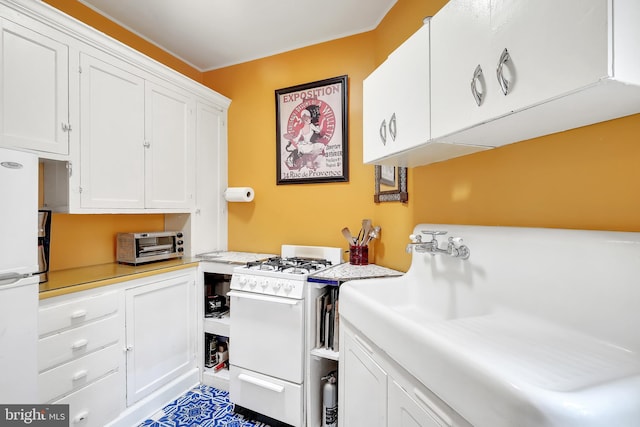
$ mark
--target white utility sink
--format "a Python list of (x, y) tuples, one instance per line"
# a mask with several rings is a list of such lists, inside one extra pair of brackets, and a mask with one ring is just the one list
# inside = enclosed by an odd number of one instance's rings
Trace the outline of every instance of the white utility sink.
[[(638, 286), (633, 285), (640, 273), (628, 279), (633, 288), (621, 295), (610, 295), (620, 290), (597, 275), (603, 264), (581, 265), (581, 269), (595, 268), (591, 275), (597, 283), (576, 281), (563, 286), (564, 278), (558, 284), (558, 295), (569, 292), (561, 286), (576, 288), (574, 300), (559, 300), (549, 293), (547, 303), (531, 304), (530, 276), (540, 279), (540, 271), (522, 275), (524, 265), (502, 265), (500, 259), (479, 255), (483, 248), (473, 237), (475, 229), (482, 229), (479, 235), (485, 236), (489, 227), (457, 226), (473, 252), (469, 260), (451, 258), (443, 259), (447, 255), (414, 254), (411, 269), (402, 277), (351, 281), (342, 285), (340, 293), (340, 317), (360, 331), (422, 383), (476, 427), (547, 426), (575, 427), (602, 426), (640, 426), (640, 355), (634, 346), (638, 338), (630, 331), (608, 330), (606, 325), (590, 324), (580, 318), (589, 314), (603, 319), (615, 312), (627, 319), (630, 314), (624, 311), (632, 306), (625, 299), (638, 297)], [(539, 246), (535, 239), (522, 247), (530, 269), (544, 268), (546, 273), (562, 275), (573, 270), (564, 266), (559, 270), (543, 256), (538, 264), (533, 257)], [(504, 282), (505, 274), (494, 274), (493, 269), (520, 271), (510, 283)], [(615, 235), (624, 250), (638, 250), (640, 245), (628, 246)], [(608, 250), (595, 239), (594, 251)], [(584, 247), (586, 241), (579, 239), (578, 244)], [(505, 229), (492, 227), (499, 234)], [(492, 277), (503, 283), (491, 283)], [(564, 321), (564, 316), (576, 322)], [(547, 287), (539, 286), (540, 293)]]

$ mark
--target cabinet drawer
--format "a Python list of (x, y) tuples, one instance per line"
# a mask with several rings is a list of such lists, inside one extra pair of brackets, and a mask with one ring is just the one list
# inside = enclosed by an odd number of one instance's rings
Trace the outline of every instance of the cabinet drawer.
[(40, 402), (48, 402), (74, 390), (84, 387), (112, 371), (118, 370), (122, 353), (122, 349), (117, 345), (113, 345), (106, 348), (52, 369), (40, 374), (38, 381)]
[(39, 335), (42, 336), (72, 327), (81, 325), (89, 321), (114, 313), (118, 310), (118, 292), (114, 291), (98, 295), (74, 300), (65, 303), (48, 306), (44, 306), (39, 309)]
[(119, 415), (124, 408), (124, 403), (123, 399), (124, 391), (124, 387), (121, 373), (117, 372), (103, 378), (95, 383), (53, 403), (58, 404), (70, 404), (70, 416), (69, 423), (70, 427), (102, 427)]
[(295, 426), (302, 425), (303, 415), (303, 390), (302, 385), (285, 381), (231, 365), (230, 370), (230, 397), (235, 404), (245, 407), (262, 414)]
[(122, 331), (124, 327), (121, 323), (121, 316), (113, 316), (89, 324), (40, 339), (38, 345), (38, 367), (40, 372), (60, 364), (85, 355), (101, 348), (118, 342)]

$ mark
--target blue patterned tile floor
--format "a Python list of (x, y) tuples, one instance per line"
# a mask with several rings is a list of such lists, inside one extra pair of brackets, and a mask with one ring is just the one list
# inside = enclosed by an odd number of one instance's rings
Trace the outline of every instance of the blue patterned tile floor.
[(228, 392), (217, 389), (204, 385), (198, 385), (190, 390), (180, 397), (166, 406), (151, 418), (144, 421), (137, 427), (270, 427), (263, 423), (249, 420), (234, 412), (234, 404), (229, 401)]

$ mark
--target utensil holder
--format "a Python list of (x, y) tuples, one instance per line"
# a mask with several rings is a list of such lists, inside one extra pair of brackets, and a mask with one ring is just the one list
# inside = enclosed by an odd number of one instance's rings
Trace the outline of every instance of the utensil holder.
[(357, 246), (351, 245), (349, 252), (349, 263), (353, 265), (369, 265), (368, 254), (368, 246)]

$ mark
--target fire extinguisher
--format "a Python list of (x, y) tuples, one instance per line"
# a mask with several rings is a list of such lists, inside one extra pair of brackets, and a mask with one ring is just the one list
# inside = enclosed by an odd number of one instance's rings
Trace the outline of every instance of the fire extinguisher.
[(337, 384), (336, 371), (332, 371), (320, 379), (326, 382), (323, 387), (323, 402), (322, 423), (322, 427), (338, 427), (338, 413)]

